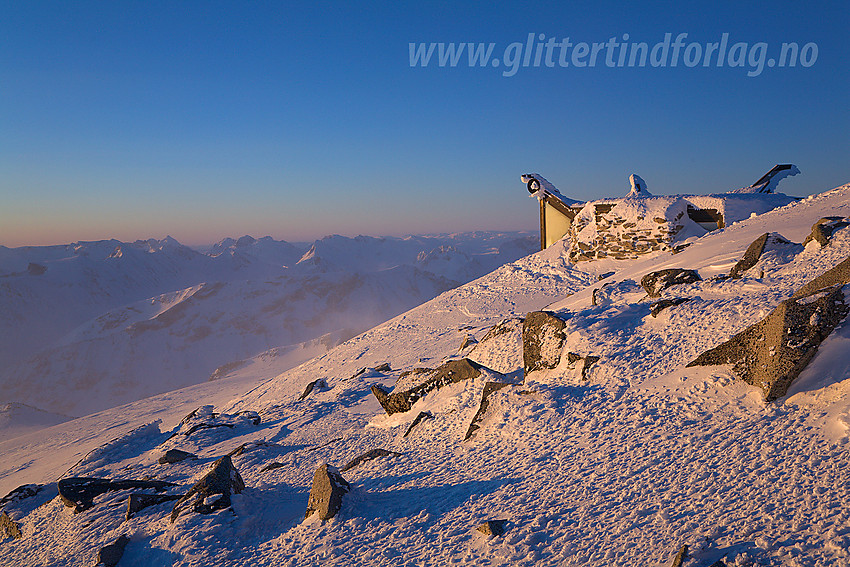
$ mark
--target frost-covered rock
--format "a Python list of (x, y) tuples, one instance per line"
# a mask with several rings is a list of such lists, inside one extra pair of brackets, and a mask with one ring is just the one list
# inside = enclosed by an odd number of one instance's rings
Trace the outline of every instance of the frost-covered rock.
[(242, 426), (250, 425), (257, 426), (260, 424), (261, 418), (255, 411), (244, 411), (234, 414), (219, 413), (213, 412), (213, 405), (206, 405), (196, 409), (181, 420), (179, 427), (172, 435), (172, 437), (179, 435), (189, 436), (197, 431), (207, 429), (211, 429), (223, 427), (231, 429)]
[(345, 472), (371, 460), (381, 458), (401, 455), (401, 453), (380, 448), (376, 448), (362, 454), (348, 462), (347, 464), (340, 469), (340, 472)]
[(487, 382), (484, 387), (478, 410), (472, 419), (463, 440), (467, 440), (482, 426), (480, 425), (484, 418), (489, 405), (489, 399), (490, 395), (510, 385), (509, 383), (491, 382)]
[(414, 403), (430, 392), (450, 384), (472, 379), (479, 377), (481, 365), (466, 358), (449, 361), (434, 370), (432, 375), (423, 383), (406, 391), (390, 393), (378, 385), (371, 386), (372, 392), (388, 415), (396, 413), (409, 411)]
[(778, 233), (773, 232), (763, 234), (755, 240), (749, 245), (742, 258), (733, 267), (730, 272), (729, 277), (735, 279), (742, 277), (743, 273), (754, 267), (761, 259), (766, 254), (771, 251), (788, 256), (795, 254), (802, 251), (802, 246), (791, 242)]
[(127, 503), (127, 508), (125, 518), (129, 520), (138, 512), (145, 508), (180, 499), (182, 495), (166, 494), (155, 494), (133, 493), (128, 496)]
[(807, 236), (803, 243), (804, 246), (813, 240), (817, 242), (822, 246), (826, 246), (829, 242), (834, 232), (840, 229), (850, 225), (850, 221), (846, 217), (832, 216), (820, 218), (812, 227), (811, 233)]
[(565, 338), (564, 330), (566, 322), (553, 313), (542, 311), (535, 311), (527, 314), (524, 320), (522, 333), (523, 349), (523, 364), (525, 373), (531, 372), (542, 369), (553, 369), (560, 363), (561, 352)]
[(341, 507), (343, 495), (349, 492), (351, 486), (341, 475), (338, 470), (327, 464), (322, 464), (315, 472), (308, 502), (308, 507), (305, 513), (305, 519), (314, 513), (318, 513), (321, 520), (325, 521), (335, 516)]
[(815, 354), (820, 344), (845, 317), (850, 309), (846, 306), (841, 284), (803, 296), (796, 296), (783, 302), (766, 318), (734, 336), (726, 342), (703, 353), (687, 365), (694, 366), (733, 364), (733, 371), (747, 383), (761, 388), (765, 401), (772, 401), (785, 395), (791, 383), (806, 366)]
[(245, 484), (232, 462), (230, 456), (224, 456), (213, 463), (211, 469), (191, 488), (189, 492), (178, 500), (171, 513), (171, 523), (175, 521), (180, 514), (191, 508), (196, 512), (207, 514), (218, 510), (227, 508), (231, 506), (231, 493), (239, 494), (245, 489)]
[(668, 299), (662, 299), (652, 303), (650, 306), (650, 313), (653, 317), (657, 317), (660, 312), (668, 308), (679, 305), (686, 302), (690, 300), (690, 298), (670, 298)]
[(126, 545), (129, 543), (129, 538), (125, 535), (122, 534), (115, 542), (104, 547), (99, 550), (97, 560), (97, 564), (107, 567), (113, 567), (117, 565), (123, 556)]
[(173, 464), (188, 459), (196, 459), (197, 457), (195, 454), (177, 449), (168, 449), (158, 460), (158, 464)]
[(476, 530), (486, 535), (500, 536), (505, 533), (508, 520), (506, 519), (498, 519), (496, 520), (489, 520), (477, 526)]
[(582, 380), (587, 380), (587, 375), (591, 367), (600, 360), (600, 357), (595, 355), (587, 355), (583, 356), (572, 352), (567, 352), (567, 359), (570, 365), (576, 368), (579, 372)]
[(107, 492), (134, 489), (153, 489), (157, 491), (163, 491), (175, 485), (174, 483), (156, 480), (114, 480), (99, 478), (91, 478), (73, 477), (62, 479), (58, 482), (58, 493), (61, 500), (66, 506), (74, 509), (74, 513), (78, 513), (92, 507), (94, 498)]
[(5, 511), (1, 511), (0, 514), (0, 533), (5, 538), (21, 539), (22, 533), (19, 527)]
[(630, 186), (630, 190), (627, 196), (628, 198), (641, 197), (648, 197), (653, 195), (647, 190), (647, 186), (644, 180), (639, 175), (632, 173), (629, 178)]
[(676, 268), (671, 268), (652, 272), (642, 277), (640, 284), (650, 297), (660, 297), (661, 291), (675, 285), (680, 285), (693, 283), (701, 280), (697, 271), (688, 269)]

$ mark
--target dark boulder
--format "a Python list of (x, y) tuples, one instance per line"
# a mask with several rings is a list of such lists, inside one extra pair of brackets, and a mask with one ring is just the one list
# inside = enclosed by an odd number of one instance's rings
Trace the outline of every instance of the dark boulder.
[(673, 298), (669, 299), (662, 299), (652, 303), (650, 306), (650, 313), (653, 317), (657, 317), (658, 314), (665, 309), (682, 304), (690, 300), (690, 298)]
[(755, 266), (764, 254), (773, 250), (792, 250), (796, 253), (802, 250), (802, 246), (791, 242), (778, 233), (772, 232), (770, 233), (765, 233), (750, 244), (742, 257), (731, 270), (728, 277), (732, 279), (737, 279), (742, 277), (745, 272)]
[(315, 471), (308, 502), (308, 507), (305, 513), (305, 519), (314, 513), (318, 513), (322, 521), (328, 520), (337, 514), (342, 504), (342, 496), (350, 491), (350, 485), (333, 466), (324, 464)]
[(380, 372), (382, 373), (391, 371), (391, 366), (388, 362), (384, 362), (384, 363), (377, 365), (372, 369), (376, 372)]
[[(227, 508), (231, 506), (231, 493), (240, 494), (246, 485), (233, 465), (230, 456), (224, 456), (213, 463), (209, 472), (196, 483), (188, 492), (177, 501), (172, 511), (171, 518), (172, 524), (179, 515), (191, 507), (197, 513), (208, 514), (218, 510)], [(218, 495), (216, 500), (211, 499)]]
[(813, 240), (818, 242), (822, 246), (826, 246), (831, 239), (835, 231), (850, 225), (847, 218), (836, 216), (822, 217), (813, 225), (810, 233), (803, 242), (804, 246)]
[(327, 382), (323, 379), (316, 379), (307, 384), (303, 392), (299, 398), (299, 400), (303, 400), (309, 395), (317, 388), (322, 389), (327, 389)]
[(527, 373), (538, 370), (555, 368), (560, 362), (561, 352), (565, 338), (564, 330), (566, 322), (553, 313), (542, 311), (535, 311), (527, 314), (524, 320), (522, 334), (524, 372)]
[(125, 535), (121, 535), (115, 542), (104, 547), (99, 550), (97, 560), (97, 565), (103, 565), (106, 567), (113, 567), (117, 565), (122, 557), (126, 546), (129, 540)]
[(381, 458), (402, 455), (400, 453), (379, 448), (376, 448), (362, 454), (350, 461), (340, 469), (340, 472), (345, 472), (371, 460)]
[(431, 412), (420, 412), (413, 421), (410, 425), (405, 432), (403, 436), (404, 438), (408, 437), (415, 427), (419, 425), (422, 421), (435, 418)]
[(505, 533), (508, 521), (507, 519), (499, 519), (497, 520), (489, 520), (476, 527), (476, 530), (488, 536), (501, 536)]
[(480, 428), (480, 424), (483, 420), (486, 414), (487, 409), (489, 406), (489, 398), (491, 394), (504, 388), (512, 384), (496, 382), (487, 382), (482, 392), (482, 396), (479, 408), (472, 419), (463, 440), (467, 440)]
[(35, 496), (41, 489), (43, 485), (35, 484), (25, 484), (14, 489), (1, 499), (0, 500), (0, 509), (8, 503), (16, 502), (22, 500)]
[(92, 507), (94, 498), (109, 491), (153, 489), (157, 491), (163, 491), (170, 487), (177, 486), (173, 483), (153, 480), (113, 480), (97, 478), (72, 477), (63, 479), (58, 482), (58, 491), (60, 499), (68, 507), (74, 508), (74, 512), (78, 513)]
[(125, 518), (129, 520), (134, 515), (141, 510), (148, 507), (157, 505), (166, 502), (177, 500), (182, 497), (180, 495), (164, 494), (154, 494), (134, 493), (129, 495), (127, 503), (127, 509)]
[(479, 377), (482, 366), (468, 359), (462, 359), (449, 361), (434, 370), (432, 375), (424, 382), (406, 391), (389, 393), (384, 389), (377, 385), (372, 386), (371, 390), (388, 415), (396, 413), (409, 411), (414, 403), (430, 392), (441, 388), (447, 385)]
[(0, 534), (2, 534), (4, 538), (9, 538), (18, 539), (22, 538), (22, 533), (19, 527), (5, 511), (0, 512)]
[(188, 459), (195, 459), (198, 457), (192, 453), (191, 453), (177, 449), (169, 449), (158, 460), (158, 464), (173, 464)]
[(646, 274), (641, 280), (640, 284), (651, 298), (659, 297), (663, 290), (675, 285), (680, 285), (694, 283), (701, 280), (697, 271), (688, 269), (678, 268), (673, 268), (656, 271)]
[(783, 302), (763, 320), (735, 335), (723, 344), (703, 353), (687, 366), (732, 364), (734, 372), (747, 383), (761, 388), (765, 401), (771, 401), (784, 396), (792, 382), (814, 357), (820, 344), (845, 317), (850, 309), (846, 305), (841, 283), (803, 297), (796, 296)]

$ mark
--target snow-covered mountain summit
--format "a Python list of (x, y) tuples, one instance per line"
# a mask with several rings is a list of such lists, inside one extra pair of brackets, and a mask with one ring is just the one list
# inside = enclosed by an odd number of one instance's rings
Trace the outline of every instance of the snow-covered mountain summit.
[[(284, 373), (244, 381), (250, 390), (225, 402), (212, 384), (124, 406), (0, 444), (5, 457), (0, 475), (9, 489), (29, 482), (2, 506), (20, 537), (3, 542), (4, 558), (21, 565), (94, 563), (97, 550), (117, 544), (123, 551), (120, 565), (299, 565), (319, 561), (333, 565), (650, 565), (717, 566), (844, 565), (848, 560), (850, 525), (843, 504), (850, 495), (850, 333), (843, 323), (827, 334), (781, 398), (766, 403), (763, 388), (744, 382), (736, 365), (688, 366), (691, 362), (768, 318), (789, 301), (825, 309), (764, 339), (763, 357), (784, 356), (797, 345), (800, 329), (820, 329), (820, 320), (843, 310), (850, 250), (850, 184), (689, 240), (681, 252), (658, 251), (635, 260), (597, 259), (571, 264), (565, 240), (432, 299)], [(827, 291), (807, 289), (827, 274), (839, 279)]]

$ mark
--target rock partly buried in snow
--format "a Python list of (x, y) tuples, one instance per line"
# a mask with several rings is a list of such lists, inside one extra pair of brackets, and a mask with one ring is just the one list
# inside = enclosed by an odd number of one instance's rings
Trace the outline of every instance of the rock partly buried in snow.
[(177, 449), (168, 449), (158, 460), (158, 464), (173, 464), (188, 459), (196, 459), (197, 457), (195, 454)]
[(582, 380), (587, 380), (587, 374), (591, 367), (593, 365), (600, 360), (600, 356), (590, 355), (583, 356), (572, 352), (568, 352), (567, 357), (569, 364), (574, 365), (578, 364), (580, 369), (580, 375)]
[(421, 384), (403, 392), (396, 392), (390, 393), (378, 385), (372, 385), (371, 390), (388, 415), (409, 411), (414, 403), (430, 392), (441, 388), (447, 385), (476, 378), (481, 374), (479, 370), (482, 366), (466, 358), (449, 361), (434, 370), (433, 375)]
[(4, 538), (9, 538), (18, 539), (22, 538), (22, 533), (19, 527), (5, 511), (0, 512), (0, 534), (2, 534)]
[(458, 352), (461, 352), (466, 349), (477, 344), (478, 342), (472, 334), (467, 334), (460, 346)]
[(508, 383), (494, 382), (487, 382), (482, 392), (482, 396), (479, 408), (472, 419), (463, 440), (468, 440), (480, 427), (489, 406), (489, 398), (491, 394), (502, 389), (503, 388), (512, 385)]
[(14, 489), (1, 499), (0, 500), (0, 509), (8, 503), (15, 502), (35, 496), (39, 492), (43, 485), (35, 484), (25, 484)]
[(384, 362), (374, 367), (373, 370), (376, 372), (390, 372), (391, 370), (391, 366), (388, 362)]
[(110, 491), (137, 489), (137, 490), (150, 489), (161, 491), (176, 485), (169, 482), (153, 480), (114, 480), (98, 478), (71, 477), (59, 480), (58, 485), (59, 497), (66, 506), (73, 508), (75, 513), (79, 513), (93, 506), (93, 498)]
[(240, 494), (245, 487), (244, 482), (238, 472), (233, 465), (230, 456), (224, 456), (213, 463), (211, 470), (193, 486), (188, 493), (179, 499), (172, 510), (171, 519), (172, 524), (179, 515), (190, 507), (196, 512), (208, 514), (218, 510), (227, 508), (231, 506), (231, 493)]
[(848, 226), (850, 223), (846, 217), (830, 216), (819, 219), (812, 227), (811, 232), (803, 242), (804, 246), (813, 240), (818, 242), (822, 246), (826, 246), (829, 242), (834, 232), (841, 228)]
[(97, 560), (97, 565), (103, 565), (106, 567), (115, 567), (123, 556), (125, 548), (129, 540), (125, 535), (121, 535), (114, 543), (103, 547), (99, 550)]
[(682, 304), (690, 300), (690, 298), (672, 298), (668, 299), (662, 299), (655, 302), (650, 305), (650, 313), (653, 317), (657, 317), (660, 312), (668, 308)]
[(376, 448), (362, 454), (350, 461), (340, 469), (340, 473), (345, 472), (371, 460), (385, 457), (400, 456), (400, 453), (379, 448)]
[(414, 419), (403, 435), (404, 438), (408, 437), (413, 430), (417, 426), (423, 421), (427, 419), (433, 419), (434, 417), (431, 412), (423, 411), (418, 414)]
[(257, 426), (261, 423), (261, 419), (258, 413), (254, 411), (242, 411), (235, 414), (214, 413), (212, 405), (206, 405), (198, 408), (189, 414), (181, 420), (178, 430), (173, 433), (171, 437), (181, 434), (185, 436), (189, 436), (199, 430), (219, 428), (223, 427), (232, 429), (241, 426), (249, 424)]
[(505, 533), (508, 521), (507, 519), (498, 519), (496, 520), (489, 520), (477, 526), (476, 530), (488, 536), (501, 536)]
[(305, 513), (305, 519), (314, 513), (318, 513), (321, 520), (325, 521), (335, 516), (341, 507), (343, 495), (349, 492), (350, 485), (333, 466), (324, 464), (315, 471), (307, 509)]
[(129, 495), (127, 503), (127, 510), (124, 518), (128, 520), (138, 512), (145, 508), (163, 503), (180, 499), (181, 495), (163, 494), (153, 494), (135, 493)]
[(317, 388), (322, 389), (327, 389), (327, 382), (323, 379), (316, 379), (307, 384), (303, 392), (299, 398), (299, 400), (303, 400), (309, 395)]
[(688, 555), (688, 545), (683, 545), (679, 550), (675, 556), (670, 564), (670, 567), (682, 567), (683, 564)]
[(675, 285), (690, 284), (701, 280), (697, 271), (689, 269), (677, 268), (670, 268), (649, 273), (642, 278), (640, 284), (650, 297), (660, 297), (661, 291)]
[(553, 369), (560, 363), (561, 352), (565, 338), (564, 330), (566, 323), (553, 313), (542, 311), (527, 313), (522, 328), (523, 360), (524, 371), (527, 373), (542, 369)]
[(729, 278), (733, 279), (737, 279), (743, 276), (744, 272), (756, 265), (765, 253), (776, 250), (792, 250), (796, 253), (802, 250), (802, 246), (791, 242), (776, 232), (765, 233), (751, 243), (748, 247), (743, 256), (730, 271)]
[(846, 306), (841, 284), (800, 297), (796, 296), (783, 302), (766, 318), (734, 336), (726, 342), (702, 354), (687, 366), (733, 364), (733, 371), (747, 383), (761, 388), (765, 401), (771, 401), (784, 396), (791, 383), (806, 366), (815, 354), (820, 344), (845, 317), (850, 309)]
[(848, 258), (801, 287), (793, 296), (795, 298), (808, 296), (823, 288), (850, 283), (850, 256)]

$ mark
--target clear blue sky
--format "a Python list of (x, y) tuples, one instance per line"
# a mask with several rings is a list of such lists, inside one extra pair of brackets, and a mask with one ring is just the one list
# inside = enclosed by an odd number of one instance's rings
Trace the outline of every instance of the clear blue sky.
[[(484, 229), (535, 229), (537, 211), (518, 178), (524, 171), (539, 171), (569, 196), (583, 200), (625, 194), (630, 173), (639, 173), (656, 194), (719, 192), (747, 185), (776, 163), (796, 162), (803, 174), (783, 182), (783, 191), (797, 195), (819, 192), (850, 181), (850, 66), (850, 3), (813, 3), (647, 3), (641, 6), (594, 2), (555, 2), (535, 8), (484, 3), (388, 2), (383, 4), (224, 2), (45, 2), (11, 0), (0, 5), (0, 245), (60, 243), (113, 237), (125, 240), (169, 235), (193, 245), (244, 234), (305, 241), (330, 233), (384, 235)], [(655, 45), (668, 33), (705, 45), (729, 33), (729, 42), (768, 43), (767, 56), (777, 57), (782, 42), (816, 43), (818, 59), (810, 66), (764, 68), (756, 77), (747, 76), (756, 67), (679, 66), (607, 67), (602, 53), (593, 67), (527, 66), (506, 77), (506, 67), (470, 68), (464, 58), (457, 67), (410, 67), (409, 42), (493, 42), (497, 59), (513, 41), (525, 44), (530, 33), (576, 42), (606, 42), (611, 37)]]

